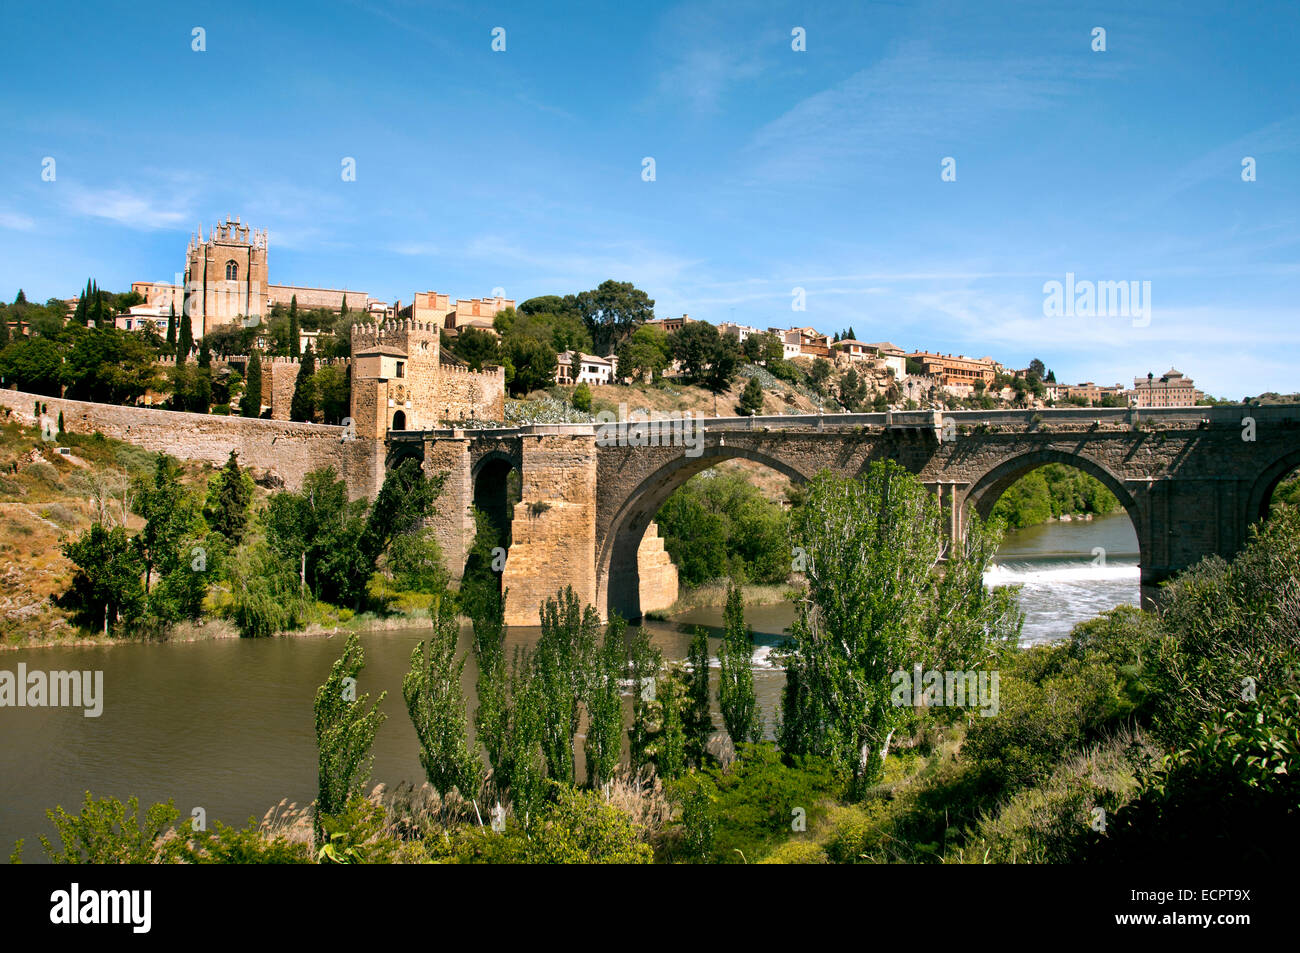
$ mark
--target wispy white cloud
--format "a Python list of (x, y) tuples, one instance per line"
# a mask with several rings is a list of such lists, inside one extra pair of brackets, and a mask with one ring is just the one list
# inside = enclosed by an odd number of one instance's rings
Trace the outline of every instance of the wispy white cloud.
[(35, 220), (24, 214), (0, 210), (0, 228), (17, 231), (29, 231), (35, 227)]
[(939, 52), (927, 40), (904, 41), (880, 61), (805, 99), (757, 131), (745, 146), (754, 185), (767, 181), (788, 184), (835, 177), (849, 167), (859, 176), (870, 170), (863, 167), (864, 160), (879, 160), (881, 173), (892, 172), (898, 161), (923, 141), (930, 141), (938, 131), (953, 144), (990, 133), (997, 120), (1057, 106), (1077, 91), (1073, 81), (1089, 73), (1083, 67), (1065, 67), (1060, 59), (956, 56)]
[(151, 194), (131, 189), (97, 189), (76, 185), (67, 185), (63, 194), (65, 207), (73, 214), (107, 220), (128, 228), (149, 230), (175, 228), (192, 219), (189, 196)]

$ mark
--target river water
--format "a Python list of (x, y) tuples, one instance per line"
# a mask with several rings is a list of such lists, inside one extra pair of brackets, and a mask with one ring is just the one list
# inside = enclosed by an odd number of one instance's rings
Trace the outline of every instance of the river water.
[[(0, 712), (0, 855), (6, 858), (15, 838), (26, 838), (26, 861), (44, 859), (36, 836), (54, 834), (44, 812), (57, 804), (75, 812), (88, 789), (97, 797), (138, 795), (143, 805), (172, 798), (184, 818), (196, 807), (204, 808), (209, 819), (239, 824), (286, 798), (304, 805), (315, 796), (316, 772), (312, 701), (344, 644), (344, 636), (34, 649), (0, 655), (0, 667), (16, 672), (20, 661), (30, 670), (102, 670), (105, 703), (99, 718), (85, 718), (81, 709), (3, 708)], [(1037, 642), (1065, 636), (1073, 624), (1119, 604), (1139, 602), (1136, 537), (1126, 516), (1118, 514), (1089, 522), (1053, 523), (1009, 533), (986, 580), (990, 585), (1019, 583), (1026, 617), (1022, 641)], [(382, 706), (388, 716), (374, 743), (374, 781), (421, 780), (416, 741), (399, 690), (413, 648), (426, 632), (413, 629), (368, 633), (362, 637), (367, 663), (357, 691), (388, 694)], [(768, 660), (794, 616), (793, 605), (751, 607), (745, 615), (755, 631), (755, 686), (769, 734), (777, 711), (784, 674)], [(695, 624), (711, 630), (715, 659), (722, 610), (710, 607), (648, 624), (653, 641), (670, 660), (684, 657)], [(536, 628), (510, 630), (511, 642), (528, 645), (538, 637)], [(466, 696), (473, 698), (472, 658), (463, 677)], [(470, 650), (466, 631), (461, 650)]]

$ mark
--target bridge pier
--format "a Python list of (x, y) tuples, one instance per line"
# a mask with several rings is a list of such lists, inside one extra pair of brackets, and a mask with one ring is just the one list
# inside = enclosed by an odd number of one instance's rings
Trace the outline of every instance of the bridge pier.
[(521, 501), (515, 506), (512, 524), (512, 542), (503, 575), (503, 588), (506, 592), (505, 619), (507, 625), (538, 626), (540, 605), (566, 586), (571, 586), (581, 603), (596, 605), (595, 557), (596, 481), (597, 450), (594, 435), (543, 434), (521, 436)]

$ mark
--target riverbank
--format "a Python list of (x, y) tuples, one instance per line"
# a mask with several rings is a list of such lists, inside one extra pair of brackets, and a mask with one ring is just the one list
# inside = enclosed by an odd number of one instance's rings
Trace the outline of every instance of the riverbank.
[[(44, 638), (25, 638), (20, 641), (0, 643), (0, 651), (15, 651), (43, 648), (101, 647), (118, 645), (169, 644), (222, 641), (240, 638), (238, 629), (226, 619), (212, 618), (178, 624), (162, 637), (150, 634), (115, 636), (92, 635), (83, 631)], [(342, 618), (312, 622), (300, 629), (277, 631), (271, 639), (327, 637), (342, 633), (360, 633), (407, 629), (428, 621), (429, 609), (416, 607), (385, 614), (366, 612)]]
[[(649, 613), (649, 618), (666, 619), (695, 609), (719, 607), (725, 605), (727, 597), (727, 583), (717, 582), (703, 585), (683, 592), (672, 606), (665, 610)], [(793, 600), (794, 589), (789, 584), (747, 584), (741, 587), (744, 604), (748, 606), (776, 605)]]

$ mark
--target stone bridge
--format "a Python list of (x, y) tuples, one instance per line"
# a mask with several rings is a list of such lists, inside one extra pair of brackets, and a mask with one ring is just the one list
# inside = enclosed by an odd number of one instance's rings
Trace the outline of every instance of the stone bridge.
[[(1069, 464), (1097, 478), (1116, 495), (1137, 531), (1142, 582), (1156, 583), (1214, 553), (1230, 557), (1246, 541), (1249, 524), (1266, 514), (1273, 487), (1300, 464), (1300, 405), (1195, 407), (1151, 410), (1086, 408), (1034, 411), (910, 412), (697, 419), (702, 432), (648, 435), (635, 424), (540, 425), (514, 429), (395, 432), (387, 437), (386, 466), (416, 456), (427, 472), (447, 474), (435, 526), (451, 570), (458, 578), (474, 538), (474, 505), (508, 532), (509, 548), (503, 577), (510, 625), (537, 625), (539, 603), (566, 585), (605, 615), (615, 611), (631, 619), (676, 599), (676, 575), (651, 524), (662, 502), (693, 475), (726, 459), (748, 458), (801, 482), (826, 469), (840, 475), (858, 475), (875, 460), (897, 460), (939, 497), (949, 533), (959, 537), (972, 510), (986, 518), (1001, 494), (1020, 477), (1047, 462)], [(511, 472), (518, 473), (516, 499), (511, 498)]]

